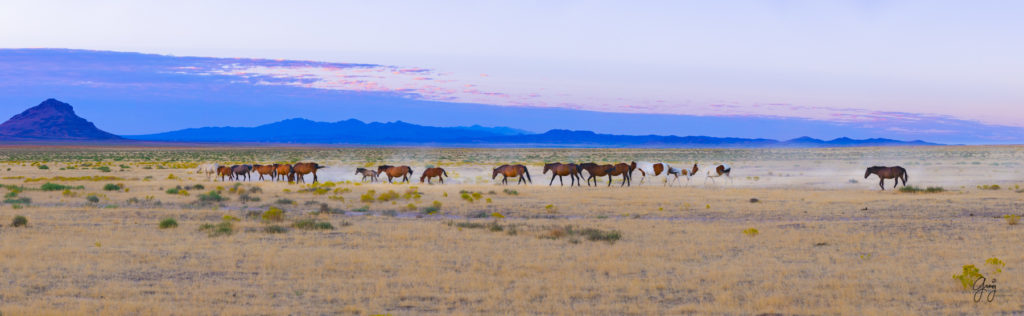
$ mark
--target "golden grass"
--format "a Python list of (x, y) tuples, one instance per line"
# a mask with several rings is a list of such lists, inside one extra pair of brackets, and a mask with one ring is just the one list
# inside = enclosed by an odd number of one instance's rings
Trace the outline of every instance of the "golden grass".
[[(26, 186), (17, 196), (31, 198), (31, 204), (18, 209), (5, 203), (0, 208), (0, 268), (5, 278), (0, 290), (0, 312), (11, 314), (595, 314), (984, 314), (1021, 312), (1022, 262), (1019, 225), (1007, 225), (1003, 215), (1018, 212), (1022, 195), (1012, 190), (978, 190), (972, 185), (961, 188), (947, 184), (971, 177), (976, 167), (931, 178), (926, 165), (911, 169), (911, 182), (945, 184), (947, 192), (924, 194), (879, 193), (871, 181), (823, 187), (805, 183), (816, 181), (807, 161), (766, 161), (775, 177), (761, 171), (760, 180), (737, 178), (734, 184), (666, 188), (659, 184), (627, 188), (549, 188), (537, 173), (534, 186), (499, 186), (475, 181), (485, 164), (451, 167), (470, 183), (446, 185), (351, 184), (337, 178), (333, 186), (309, 186), (271, 182), (235, 184), (209, 181), (187, 168), (113, 170), (128, 191), (103, 191), (104, 182), (69, 180), (58, 183), (85, 186), (73, 195), (31, 189), (42, 182), (24, 182), (23, 178), (86, 177), (109, 175), (94, 169), (58, 170), (73, 162), (50, 157), (45, 171), (21, 162), (0, 163), (0, 176), (21, 178), (0, 180), (2, 184)], [(967, 264), (982, 266), (992, 257), (1004, 265), (998, 275), (999, 294), (993, 303), (976, 303), (953, 277)], [(569, 234), (587, 228), (622, 234), (612, 243)], [(302, 230), (289, 225), (302, 218), (332, 223), (334, 230)], [(828, 156), (836, 150), (822, 150), (814, 168), (843, 168), (848, 162)], [(210, 237), (199, 225), (232, 222), (233, 235)], [(1003, 163), (1013, 147), (968, 149), (993, 151), (980, 164)], [(196, 196), (218, 190), (228, 201), (201, 204)], [(258, 213), (274, 207), (285, 211), (282, 221), (264, 220)], [(929, 161), (937, 168), (955, 166), (965, 159), (959, 156)], [(167, 194), (166, 189), (203, 184), (189, 195)], [(26, 215), (29, 226), (15, 228), (8, 225), (15, 215)], [(160, 230), (160, 221), (174, 217), (179, 226)], [(112, 156), (123, 148), (111, 152), (90, 149), (83, 152)], [(979, 183), (1015, 184), (1007, 180), (979, 179)], [(261, 201), (242, 203), (241, 194), (259, 197)], [(359, 199), (370, 190), (376, 191), (368, 203)], [(100, 197), (98, 204), (85, 200), (87, 193)], [(271, 224), (288, 232), (266, 233)], [(433, 205), (440, 209), (434, 214), (423, 210)], [(816, 151), (798, 150), (813, 157)], [(369, 212), (354, 211), (368, 205)]]

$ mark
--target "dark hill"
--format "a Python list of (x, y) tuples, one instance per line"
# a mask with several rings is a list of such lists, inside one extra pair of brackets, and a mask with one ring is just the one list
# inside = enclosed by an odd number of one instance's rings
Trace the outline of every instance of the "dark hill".
[(92, 123), (76, 115), (71, 105), (59, 101), (55, 99), (47, 99), (40, 104), (12, 117), (12, 118), (0, 125), (0, 140), (121, 140), (119, 136), (100, 130)]

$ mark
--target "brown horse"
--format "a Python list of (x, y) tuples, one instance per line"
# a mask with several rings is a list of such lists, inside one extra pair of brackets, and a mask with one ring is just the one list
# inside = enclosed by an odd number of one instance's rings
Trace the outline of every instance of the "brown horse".
[(630, 165), (623, 163), (619, 163), (613, 166), (612, 170), (608, 172), (609, 178), (609, 182), (608, 187), (611, 183), (612, 176), (623, 176), (623, 180), (620, 186), (624, 185), (631, 186), (631, 174), (636, 166), (635, 162)]
[(440, 182), (444, 184), (442, 175), (447, 178), (448, 176), (443, 168), (436, 167), (434, 168), (429, 168), (423, 171), (421, 175), (420, 182), (423, 183), (425, 178), (428, 184), (431, 184), (430, 181), (432, 177), (438, 177)]
[(254, 171), (259, 174), (259, 180), (264, 180), (264, 175), (266, 175), (272, 179), (276, 176), (276, 169), (274, 165), (261, 165), (257, 164), (253, 166)]
[(545, 164), (544, 169), (542, 173), (545, 174), (550, 170), (553, 174), (550, 183), (549, 181), (549, 186), (553, 185), (553, 180), (555, 179), (556, 175), (560, 181), (560, 185), (564, 185), (563, 176), (570, 176), (571, 179), (570, 186), (576, 185), (581, 186), (578, 182), (579, 167), (574, 164), (549, 163), (551, 164)]
[(378, 172), (370, 169), (362, 168), (357, 168), (355, 174), (356, 175), (362, 175), (362, 180), (360, 181), (365, 182), (368, 176), (370, 178), (370, 182), (372, 182), (376, 181), (378, 176)]
[(313, 184), (318, 182), (317, 170), (327, 168), (327, 166), (321, 166), (316, 163), (297, 163), (292, 166), (293, 173), (297, 176), (298, 180), (297, 182), (305, 183), (304, 175), (312, 173), (313, 177)]
[(408, 166), (397, 166), (383, 165), (378, 167), (378, 173), (386, 175), (390, 184), (392, 180), (399, 177), (403, 178), (402, 182), (409, 182), (409, 176), (412, 176), (413, 170)]
[(903, 168), (899, 166), (890, 167), (878, 166), (874, 166), (866, 169), (864, 178), (867, 179), (872, 174), (877, 175), (880, 179), (879, 185), (884, 192), (884, 179), (895, 179), (894, 190), (899, 185), (901, 178), (905, 187), (909, 177), (908, 172)]
[(519, 177), (519, 181), (516, 183), (526, 183), (528, 180), (532, 185), (532, 180), (526, 167), (526, 166), (519, 164), (515, 165), (503, 165), (493, 169), (492, 180), (496, 179), (496, 176), (500, 174), (503, 175), (502, 183), (508, 185), (507, 177)]
[(221, 180), (223, 183), (225, 175), (230, 180), (234, 180), (234, 174), (231, 167), (225, 166), (219, 166), (217, 169), (217, 175), (221, 176)]
[(235, 175), (235, 180), (240, 181), (243, 179), (246, 181), (252, 180), (250, 174), (252, 171), (252, 165), (235, 165), (230, 168)]
[(597, 186), (597, 177), (602, 177), (607, 175), (615, 167), (611, 165), (599, 165), (592, 163), (581, 163), (578, 167), (582, 170), (587, 170), (590, 176), (587, 178), (588, 186), (590, 186), (590, 180), (593, 179), (594, 181), (594, 185)]
[(274, 180), (277, 181), (281, 180), (294, 181), (294, 172), (291, 164), (274, 164), (275, 171), (274, 174)]

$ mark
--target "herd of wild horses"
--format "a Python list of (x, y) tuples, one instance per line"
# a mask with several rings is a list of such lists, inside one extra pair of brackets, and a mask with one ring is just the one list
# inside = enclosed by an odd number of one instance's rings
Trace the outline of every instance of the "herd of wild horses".
[[(613, 177), (622, 177), (620, 186), (630, 186), (634, 171), (639, 171), (641, 178), (639, 184), (643, 183), (647, 176), (660, 176), (663, 172), (666, 177), (665, 185), (675, 185), (681, 176), (685, 177), (688, 185), (690, 180), (700, 169), (696, 163), (689, 169), (673, 167), (665, 163), (653, 163), (644, 161), (628, 163), (605, 164), (587, 163), (548, 163), (544, 165), (542, 174), (553, 173), (548, 186), (552, 185), (556, 176), (564, 187), (563, 177), (570, 176), (570, 186), (580, 186), (586, 170), (586, 180), (589, 187), (592, 181), (597, 187), (599, 177), (608, 177), (608, 186), (612, 185)], [(259, 174), (258, 180), (264, 180), (264, 176), (275, 181), (286, 180), (290, 182), (305, 183), (304, 175), (313, 174), (313, 184), (318, 181), (317, 170), (327, 168), (316, 163), (295, 163), (297, 164), (243, 165), (222, 166), (217, 164), (204, 164), (199, 166), (198, 173), (210, 176), (220, 176), (222, 182), (226, 178), (237, 181), (251, 180), (251, 173)], [(357, 168), (354, 175), (362, 175), (362, 182), (376, 182), (382, 174), (386, 176), (390, 184), (395, 179), (401, 178), (401, 182), (409, 182), (414, 172), (410, 166), (381, 165), (375, 169)], [(865, 170), (865, 180), (873, 173), (880, 178), (879, 186), (884, 190), (884, 180), (895, 179), (894, 189), (902, 181), (905, 187), (909, 176), (907, 171), (899, 166), (890, 167), (874, 166)], [(518, 178), (518, 184), (533, 183), (527, 167), (521, 164), (503, 165), (493, 169), (492, 181), (500, 175), (502, 184), (508, 184), (508, 178)], [(436, 177), (441, 184), (448, 175), (444, 169), (435, 167), (423, 170), (419, 182), (432, 184), (431, 180)], [(731, 181), (731, 167), (727, 164), (720, 164), (707, 171), (705, 181), (724, 176)], [(672, 176), (672, 181), (668, 182), (668, 176)]]

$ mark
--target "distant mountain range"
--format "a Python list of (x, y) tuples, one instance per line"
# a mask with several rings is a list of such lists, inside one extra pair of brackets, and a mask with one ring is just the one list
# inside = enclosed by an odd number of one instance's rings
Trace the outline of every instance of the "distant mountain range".
[(254, 127), (213, 127), (193, 128), (147, 135), (119, 136), (100, 130), (92, 123), (76, 115), (71, 105), (51, 98), (0, 124), (0, 141), (131, 142), (138, 141), (192, 143), (238, 143), (424, 146), (509, 147), (679, 147), (722, 148), (809, 147), (896, 146), (919, 146), (940, 145), (921, 141), (902, 141), (880, 138), (858, 140), (847, 138), (825, 140), (803, 137), (785, 141), (759, 138), (740, 138), (697, 136), (622, 135), (600, 134), (589, 131), (551, 130), (544, 133), (536, 133), (505, 127), (485, 127), (476, 125), (467, 127), (436, 127), (417, 125), (399, 121), (386, 123), (367, 123), (353, 119), (330, 123), (297, 118)]
[(860, 140), (841, 138), (828, 141), (805, 137), (784, 141), (760, 138), (756, 139), (700, 136), (671, 136), (645, 135), (641, 136), (600, 134), (589, 131), (552, 130), (539, 134), (503, 127), (430, 127), (403, 122), (377, 123), (366, 123), (353, 119), (331, 123), (296, 118), (254, 127), (214, 127), (194, 128), (157, 134), (124, 136), (129, 139), (153, 141), (194, 142), (232, 142), (385, 145), (453, 146), (484, 147), (532, 146), (543, 147), (703, 147), (710, 148), (733, 147), (842, 147), (865, 146), (916, 146), (939, 145), (920, 141), (902, 141), (878, 138)]

